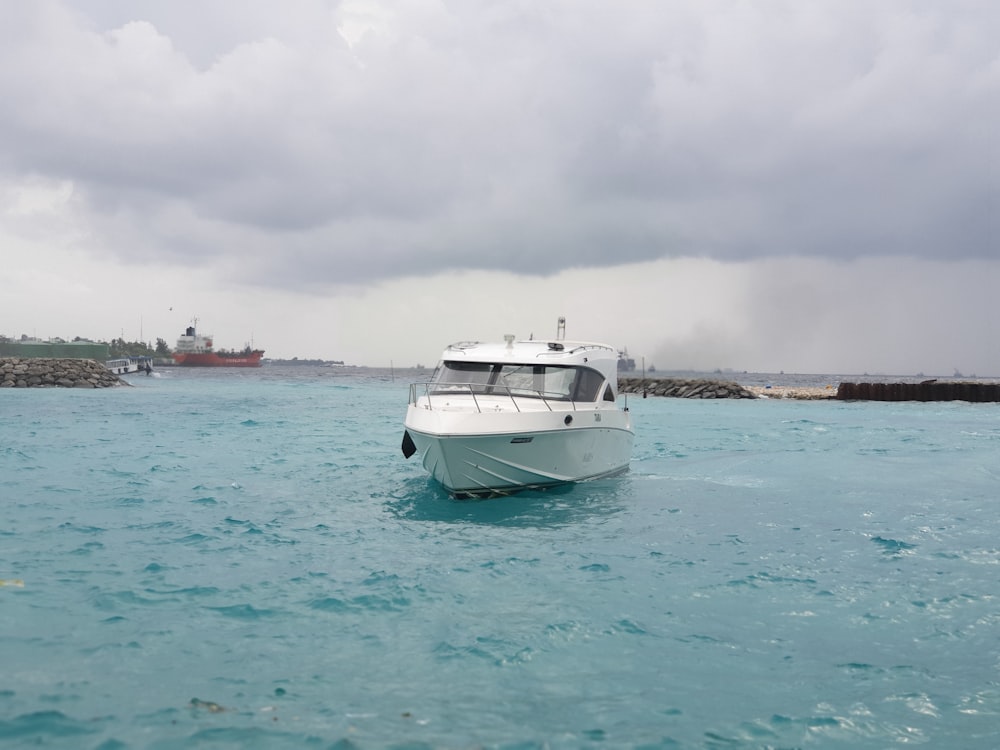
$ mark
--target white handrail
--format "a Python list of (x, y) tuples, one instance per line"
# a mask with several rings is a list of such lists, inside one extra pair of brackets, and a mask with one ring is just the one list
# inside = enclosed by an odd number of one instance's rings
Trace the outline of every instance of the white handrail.
[[(439, 396), (470, 395), (478, 413), (482, 413), (483, 410), (477, 398), (477, 390), (480, 396), (487, 395), (499, 395), (508, 397), (516, 411), (520, 413), (521, 409), (517, 402), (517, 397), (539, 399), (549, 411), (554, 411), (549, 400), (563, 400), (541, 391), (526, 389), (520, 389), (523, 393), (515, 394), (509, 386), (501, 384), (463, 383), (442, 383), (424, 382), (410, 384), (409, 404), (417, 405), (419, 397), (418, 392), (422, 390), (422, 394), (427, 400), (427, 409), (433, 410), (432, 397)], [(576, 411), (576, 402), (568, 400), (573, 410)], [(453, 389), (441, 393), (444, 388)]]

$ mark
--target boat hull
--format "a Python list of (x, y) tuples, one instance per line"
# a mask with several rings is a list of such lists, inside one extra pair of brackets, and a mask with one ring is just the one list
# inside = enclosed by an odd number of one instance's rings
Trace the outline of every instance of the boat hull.
[(173, 357), (175, 362), (178, 366), (197, 367), (260, 367), (264, 351), (256, 350), (249, 353), (230, 356), (222, 356), (214, 352), (186, 353), (175, 353)]
[[(433, 425), (436, 413), (411, 406), (405, 428), (427, 471), (450, 493), (458, 497), (502, 495), (522, 490), (591, 480), (620, 474), (628, 469), (634, 438), (627, 412), (618, 411), (554, 412), (516, 415), (517, 429), (507, 429), (512, 415), (494, 414), (470, 414), (456, 423), (454, 415), (445, 416), (445, 424)], [(571, 416), (570, 425), (564, 421)]]

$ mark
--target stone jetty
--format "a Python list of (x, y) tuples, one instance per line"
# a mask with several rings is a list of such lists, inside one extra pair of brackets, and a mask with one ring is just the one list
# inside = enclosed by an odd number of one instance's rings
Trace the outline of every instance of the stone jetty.
[(749, 389), (734, 382), (708, 379), (654, 378), (621, 377), (618, 379), (619, 393), (644, 394), (651, 396), (700, 399), (741, 398), (750, 399), (759, 397)]
[(103, 364), (91, 359), (49, 358), (32, 358), (0, 358), (0, 388), (60, 387), (65, 388), (102, 388), (126, 384), (118, 376), (110, 372)]

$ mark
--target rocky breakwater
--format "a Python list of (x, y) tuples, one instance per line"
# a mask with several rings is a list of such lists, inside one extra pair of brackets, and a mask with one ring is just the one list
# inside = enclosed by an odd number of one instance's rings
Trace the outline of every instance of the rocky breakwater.
[(120, 385), (124, 383), (118, 376), (112, 373), (101, 363), (88, 359), (50, 358), (0, 358), (0, 388), (62, 387), (67, 388), (101, 388)]
[(734, 382), (705, 379), (651, 378), (620, 377), (618, 381), (619, 392), (624, 393), (667, 397), (701, 399), (751, 399), (759, 397), (749, 389)]

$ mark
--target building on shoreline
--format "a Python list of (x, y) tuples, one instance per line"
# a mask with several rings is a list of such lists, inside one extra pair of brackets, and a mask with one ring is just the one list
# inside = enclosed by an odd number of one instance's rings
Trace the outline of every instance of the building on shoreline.
[(99, 361), (106, 361), (109, 357), (109, 345), (85, 340), (66, 341), (61, 339), (51, 339), (47, 341), (26, 337), (16, 340), (0, 336), (0, 357), (93, 359)]

